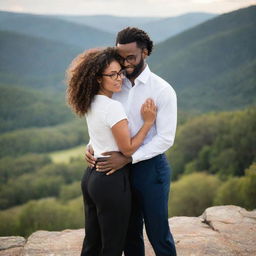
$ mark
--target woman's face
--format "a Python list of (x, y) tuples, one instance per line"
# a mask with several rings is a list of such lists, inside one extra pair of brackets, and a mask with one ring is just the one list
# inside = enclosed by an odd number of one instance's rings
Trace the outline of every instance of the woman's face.
[(110, 97), (111, 97), (113, 93), (121, 91), (122, 84), (122, 80), (124, 77), (122, 69), (120, 65), (117, 61), (112, 61), (107, 68), (103, 71), (100, 83), (101, 84), (101, 88), (100, 91)]

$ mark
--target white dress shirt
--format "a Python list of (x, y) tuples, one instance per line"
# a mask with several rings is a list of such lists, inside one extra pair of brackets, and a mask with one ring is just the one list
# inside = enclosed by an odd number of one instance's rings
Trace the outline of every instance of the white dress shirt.
[(126, 77), (123, 82), (122, 91), (113, 94), (112, 98), (122, 103), (129, 121), (129, 127), (131, 132), (131, 136), (135, 136), (143, 124), (143, 120), (140, 113), (141, 107), (147, 98), (152, 98), (157, 106), (157, 115), (155, 123), (148, 133), (143, 143), (137, 151), (132, 156), (132, 163), (136, 163), (140, 161), (146, 160), (163, 153), (169, 149), (174, 143), (177, 121), (177, 100), (175, 91), (170, 84), (155, 74), (151, 72), (147, 64), (143, 71), (135, 80), (134, 87)]

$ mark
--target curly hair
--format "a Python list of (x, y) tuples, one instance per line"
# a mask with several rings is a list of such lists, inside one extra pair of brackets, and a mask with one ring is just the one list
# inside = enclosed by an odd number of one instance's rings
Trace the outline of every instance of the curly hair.
[(121, 44), (125, 44), (135, 42), (137, 43), (138, 47), (143, 48), (145, 48), (146, 47), (148, 51), (148, 57), (151, 53), (153, 48), (153, 42), (150, 38), (148, 34), (144, 31), (138, 28), (134, 27), (128, 27), (118, 32), (116, 40), (116, 46), (119, 42)]
[(98, 79), (102, 73), (112, 61), (116, 61), (120, 62), (120, 57), (114, 47), (109, 47), (104, 49), (97, 48), (88, 50), (77, 56), (71, 63), (69, 67), (66, 72), (66, 82), (68, 86), (66, 92), (67, 101), (75, 113), (81, 117), (86, 114), (90, 107), (95, 95), (100, 91), (100, 85)]

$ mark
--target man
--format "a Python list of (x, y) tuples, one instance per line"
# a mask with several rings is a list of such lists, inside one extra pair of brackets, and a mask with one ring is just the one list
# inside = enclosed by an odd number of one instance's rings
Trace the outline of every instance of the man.
[[(132, 162), (131, 167), (132, 210), (125, 248), (125, 256), (144, 256), (143, 225), (144, 220), (146, 231), (151, 244), (155, 252), (156, 256), (176, 256), (175, 244), (168, 224), (168, 199), (171, 176), (170, 169), (164, 153), (167, 149), (173, 145), (175, 136), (177, 119), (177, 103), (175, 91), (166, 81), (151, 72), (145, 60), (151, 53), (153, 47), (153, 43), (145, 32), (137, 28), (128, 27), (118, 33), (116, 40), (116, 46), (123, 61), (123, 65), (127, 73), (127, 77), (123, 83), (122, 91), (113, 95), (113, 98), (119, 101), (124, 105), (126, 113), (128, 117), (131, 134), (133, 137), (141, 127), (143, 120), (141, 119), (140, 110), (141, 106), (147, 98), (152, 98), (157, 106), (157, 116), (155, 124), (151, 129), (144, 141), (143, 144), (130, 158), (126, 157), (119, 152), (108, 152), (104, 155), (110, 156), (107, 161), (97, 163), (96, 167), (98, 171), (108, 171), (109, 175), (128, 163)], [(92, 151), (89, 147), (86, 153), (86, 158), (89, 164), (94, 165), (96, 159), (93, 158)]]

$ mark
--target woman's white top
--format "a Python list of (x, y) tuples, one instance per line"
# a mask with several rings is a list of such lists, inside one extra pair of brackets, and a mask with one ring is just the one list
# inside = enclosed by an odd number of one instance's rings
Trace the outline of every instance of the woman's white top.
[(90, 136), (90, 143), (94, 150), (94, 157), (102, 157), (102, 152), (115, 151), (119, 151), (119, 150), (113, 135), (111, 129), (115, 124), (124, 119), (127, 119), (124, 109), (121, 103), (108, 97), (104, 95), (96, 95), (92, 103), (89, 111), (85, 115), (87, 123), (89, 136)]

